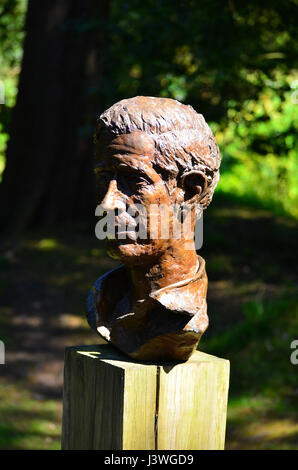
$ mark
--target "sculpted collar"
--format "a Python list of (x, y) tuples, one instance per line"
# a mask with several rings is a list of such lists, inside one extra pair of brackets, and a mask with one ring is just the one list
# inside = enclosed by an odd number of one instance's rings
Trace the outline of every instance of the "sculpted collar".
[[(87, 301), (87, 317), (89, 325), (96, 331), (103, 326), (109, 328), (118, 319), (128, 314), (125, 310), (129, 301), (131, 283), (127, 269), (125, 265), (121, 265), (98, 278), (89, 294)], [(205, 268), (205, 262), (203, 258), (198, 255), (199, 266), (197, 272), (193, 277), (165, 287), (151, 293), (150, 296), (153, 302), (160, 304), (168, 310), (174, 313), (186, 315), (190, 317), (197, 316), (205, 305), (205, 300), (207, 288), (207, 278)], [(122, 306), (123, 312), (120, 311)], [(117, 309), (117, 314), (114, 310)]]

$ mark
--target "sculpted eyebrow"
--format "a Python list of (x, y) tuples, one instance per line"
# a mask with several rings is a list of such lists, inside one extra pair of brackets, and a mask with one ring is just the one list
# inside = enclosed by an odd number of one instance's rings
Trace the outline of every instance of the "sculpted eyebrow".
[(107, 172), (119, 172), (127, 175), (130, 174), (138, 175), (138, 176), (142, 177), (147, 180), (149, 184), (153, 184), (153, 181), (147, 173), (141, 168), (135, 167), (128, 164), (124, 162), (119, 163), (118, 159), (114, 164), (110, 164), (110, 166), (107, 166), (102, 163), (99, 163), (95, 165), (94, 170), (96, 174), (99, 174)]
[(144, 177), (151, 181), (151, 179), (143, 169), (138, 167), (135, 167), (125, 163), (117, 163), (119, 164), (115, 166), (115, 169), (118, 170), (122, 171), (125, 173), (133, 173)]

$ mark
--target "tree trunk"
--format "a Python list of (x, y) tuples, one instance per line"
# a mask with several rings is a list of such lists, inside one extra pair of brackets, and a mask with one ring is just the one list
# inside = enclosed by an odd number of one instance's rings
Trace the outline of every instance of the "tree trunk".
[(95, 205), (93, 171), (93, 134), (96, 118), (104, 108), (104, 101), (101, 87), (104, 63), (103, 54), (106, 35), (104, 31), (109, 11), (109, 0), (42, 0), (29, 0), (26, 22), (26, 37), (24, 43), (24, 53), (17, 101), (13, 116), (9, 142), (7, 150), (7, 164), (0, 189), (1, 229), (11, 235), (18, 235), (27, 226), (48, 224), (69, 220), (92, 217)]

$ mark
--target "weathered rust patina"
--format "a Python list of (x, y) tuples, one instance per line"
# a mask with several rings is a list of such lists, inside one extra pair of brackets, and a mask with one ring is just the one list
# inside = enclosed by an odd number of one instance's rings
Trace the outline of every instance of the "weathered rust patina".
[[(107, 212), (114, 211), (116, 225), (131, 218), (127, 213), (127, 208), (136, 204), (141, 205), (147, 210), (147, 239), (139, 239), (134, 230), (129, 230), (122, 236), (116, 233), (115, 239), (107, 239), (107, 251), (110, 256), (121, 261), (122, 265), (98, 279), (88, 297), (87, 314), (89, 324), (105, 339), (133, 358), (145, 361), (186, 361), (195, 349), (208, 324), (206, 297), (207, 279), (204, 260), (196, 252), (193, 236), (195, 221), (212, 200), (213, 193), (219, 178), (220, 153), (212, 132), (202, 116), (191, 107), (172, 99), (141, 96), (120, 101), (103, 113), (97, 123), (95, 138), (95, 167), (98, 201)], [(161, 234), (162, 216), (153, 217), (150, 208), (153, 204), (171, 207), (176, 206), (191, 215), (191, 241), (184, 233), (179, 239), (172, 236), (175, 213), (170, 217), (170, 234), (168, 238), (152, 237), (152, 225)]]

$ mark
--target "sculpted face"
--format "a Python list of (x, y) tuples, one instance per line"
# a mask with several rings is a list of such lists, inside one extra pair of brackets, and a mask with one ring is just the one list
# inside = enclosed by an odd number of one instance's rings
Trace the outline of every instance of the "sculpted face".
[(90, 326), (107, 340), (134, 359), (150, 361), (161, 360), (186, 361), (195, 349), (201, 336), (208, 326), (206, 303), (207, 279), (204, 260), (196, 253), (194, 235), (195, 218), (210, 204), (219, 176), (220, 154), (213, 135), (204, 118), (191, 107), (171, 99), (139, 96), (118, 102), (100, 115), (95, 132), (95, 168), (97, 187), (97, 214), (100, 218), (95, 229), (98, 239), (106, 238), (108, 254), (124, 263), (97, 280), (88, 298), (88, 319)]
[[(145, 133), (140, 131), (136, 131), (131, 133), (118, 136), (114, 138), (101, 138), (96, 153), (98, 163), (95, 168), (98, 184), (99, 202), (105, 211), (112, 211), (115, 215), (116, 239), (107, 240), (107, 252), (111, 257), (119, 259), (126, 264), (143, 264), (150, 263), (168, 249), (171, 240), (150, 237), (153, 223), (156, 229), (160, 230), (161, 218), (157, 218), (149, 211), (153, 204), (170, 206), (177, 197), (177, 187), (170, 196), (168, 187), (153, 167), (153, 159), (155, 148), (153, 139)], [(146, 239), (136, 237), (135, 225), (126, 209), (136, 204), (141, 205), (146, 211)], [(130, 230), (119, 232), (121, 222), (129, 222)], [(142, 221), (142, 213), (137, 220)]]

